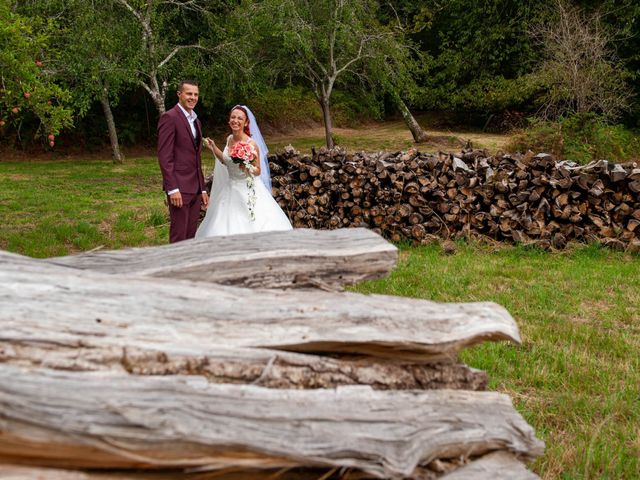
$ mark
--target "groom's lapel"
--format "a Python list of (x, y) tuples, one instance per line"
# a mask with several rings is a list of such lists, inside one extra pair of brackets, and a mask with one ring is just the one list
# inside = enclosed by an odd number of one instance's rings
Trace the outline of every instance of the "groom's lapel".
[(196, 133), (196, 137), (194, 140), (194, 145), (196, 149), (196, 151), (199, 151), (201, 147), (202, 143), (202, 133), (201, 122), (197, 118), (195, 122)]

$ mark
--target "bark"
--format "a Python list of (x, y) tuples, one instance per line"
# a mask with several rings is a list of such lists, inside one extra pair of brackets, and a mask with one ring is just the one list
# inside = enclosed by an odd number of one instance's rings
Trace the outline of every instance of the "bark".
[(330, 108), (330, 100), (328, 96), (322, 96), (321, 94), (319, 101), (322, 110), (325, 129), (325, 139), (327, 148), (333, 149), (335, 145), (332, 133), (333, 129), (331, 113)]
[(221, 345), (240, 348), (265, 348), (306, 353), (316, 352), (357, 355), (408, 361), (433, 362), (453, 359), (460, 349), (488, 340), (520, 341), (518, 329), (513, 319), (505, 309), (491, 302), (449, 304), (379, 295), (365, 295), (343, 292), (255, 290), (181, 280), (104, 274), (50, 265), (45, 262), (0, 252), (0, 319), (5, 337), (26, 345), (39, 343), (42, 339), (60, 346), (82, 346), (94, 348), (131, 346), (151, 351), (157, 348), (188, 351), (201, 356)]
[(397, 249), (381, 237), (366, 229), (348, 229), (329, 231), (298, 229), (291, 232), (267, 232), (254, 235), (242, 235), (234, 237), (213, 237), (200, 240), (190, 240), (155, 248), (138, 248), (113, 251), (101, 251), (48, 259), (49, 263), (82, 269), (113, 273), (176, 278), (248, 287), (277, 288), (302, 288), (317, 287), (329, 290), (337, 290), (346, 285), (387, 276), (396, 265), (398, 253)]
[(429, 138), (426, 132), (422, 128), (417, 121), (410, 111), (405, 103), (400, 96), (395, 92), (393, 96), (402, 115), (404, 121), (411, 133), (413, 137), (415, 143), (423, 143), (427, 142)]
[(107, 82), (103, 82), (100, 99), (107, 124), (112, 151), (113, 162), (117, 164), (123, 164), (124, 158), (120, 150), (116, 128), (114, 119), (109, 99), (109, 86)]
[(508, 396), (492, 392), (447, 391), (378, 391), (365, 387), (307, 390), (277, 390), (254, 386), (211, 384), (199, 377), (138, 377), (40, 369), (34, 371), (0, 363), (3, 435), (0, 444), (0, 462), (19, 463), (37, 452), (42, 466), (134, 468), (207, 467), (220, 469), (233, 467), (278, 468), (312, 465), (332, 467), (351, 466), (379, 478), (399, 478), (410, 476), (421, 463), (463, 455), (480, 455), (496, 449), (505, 449), (529, 460), (542, 454), (543, 443), (536, 438), (532, 429), (514, 409)]

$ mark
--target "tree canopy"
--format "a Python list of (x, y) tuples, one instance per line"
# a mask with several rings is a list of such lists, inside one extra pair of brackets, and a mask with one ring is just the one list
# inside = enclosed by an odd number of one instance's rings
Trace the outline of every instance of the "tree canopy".
[[(519, 112), (526, 116), (553, 111), (559, 116), (583, 109), (607, 119), (618, 119), (633, 127), (640, 127), (640, 5), (635, 0), (495, 0), (480, 2), (465, 0), (440, 1), (381, 0), (90, 0), (0, 0), (1, 138), (13, 138), (31, 124), (30, 132), (83, 134), (83, 113), (104, 109), (105, 98), (134, 141), (153, 129), (136, 126), (139, 98), (146, 95), (156, 111), (146, 112), (148, 124), (154, 124), (159, 114), (176, 101), (173, 93), (181, 77), (200, 80), (202, 119), (222, 120), (231, 105), (238, 102), (256, 105), (268, 117), (305, 114), (327, 125), (327, 144), (331, 144), (330, 128), (341, 108), (373, 115), (388, 115), (419, 110), (435, 110), (465, 114), (468, 121), (484, 122), (498, 113)], [(586, 32), (597, 32), (598, 56), (580, 71), (583, 77), (569, 81), (564, 73), (570, 62), (552, 33), (562, 15), (562, 6), (586, 22)], [(607, 104), (588, 101), (578, 92), (597, 71), (602, 82), (589, 98), (607, 98)], [(565, 47), (575, 50), (580, 45), (578, 30), (566, 30)]]
[(70, 96), (69, 92), (53, 80), (57, 53), (50, 44), (51, 35), (55, 28), (55, 23), (42, 18), (19, 15), (11, 9), (8, 0), (0, 0), (0, 128), (12, 126), (17, 129), (22, 122), (30, 116), (34, 116), (37, 122), (37, 132), (42, 136), (48, 136), (47, 140), (52, 147), (55, 135), (62, 129), (72, 125), (72, 112), (67, 106)]

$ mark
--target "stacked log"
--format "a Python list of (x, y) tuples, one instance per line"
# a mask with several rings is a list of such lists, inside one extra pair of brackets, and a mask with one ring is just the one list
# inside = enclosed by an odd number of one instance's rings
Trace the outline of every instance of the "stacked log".
[(545, 249), (563, 249), (569, 241), (597, 241), (620, 250), (640, 251), (640, 169), (636, 163), (612, 164), (604, 160), (581, 166), (569, 161), (557, 161), (549, 154), (498, 154), (490, 156), (483, 150), (467, 150), (457, 155), (448, 153), (430, 154), (415, 151), (371, 154), (347, 152), (341, 149), (314, 151), (312, 155), (302, 155), (288, 147), (271, 158), (274, 196), (296, 227), (327, 229), (350, 227), (367, 227), (393, 241), (404, 239), (427, 243), (435, 238), (488, 237), (500, 241), (535, 244)]
[(303, 230), (192, 240), (173, 245), (36, 260), (0, 251), (0, 479), (180, 479), (293, 478), (536, 479), (523, 463), (539, 457), (544, 447), (506, 395), (486, 391), (487, 375), (456, 360), (461, 349), (485, 341), (521, 342), (517, 326), (506, 310), (491, 302), (450, 304), (378, 295), (369, 296), (341, 291), (343, 284), (387, 274), (397, 258), (397, 249), (367, 229), (328, 231)]

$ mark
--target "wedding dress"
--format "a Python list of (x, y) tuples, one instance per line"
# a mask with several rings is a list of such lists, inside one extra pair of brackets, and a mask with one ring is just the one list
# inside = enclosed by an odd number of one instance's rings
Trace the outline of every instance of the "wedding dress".
[(214, 176), (209, 204), (205, 218), (197, 230), (195, 238), (262, 232), (266, 231), (291, 230), (292, 226), (288, 218), (259, 177), (253, 177), (253, 189), (255, 193), (255, 202), (251, 208), (252, 194), (246, 173), (240, 169), (239, 165), (233, 162), (228, 153), (228, 145), (223, 152), (223, 162), (215, 159)]

